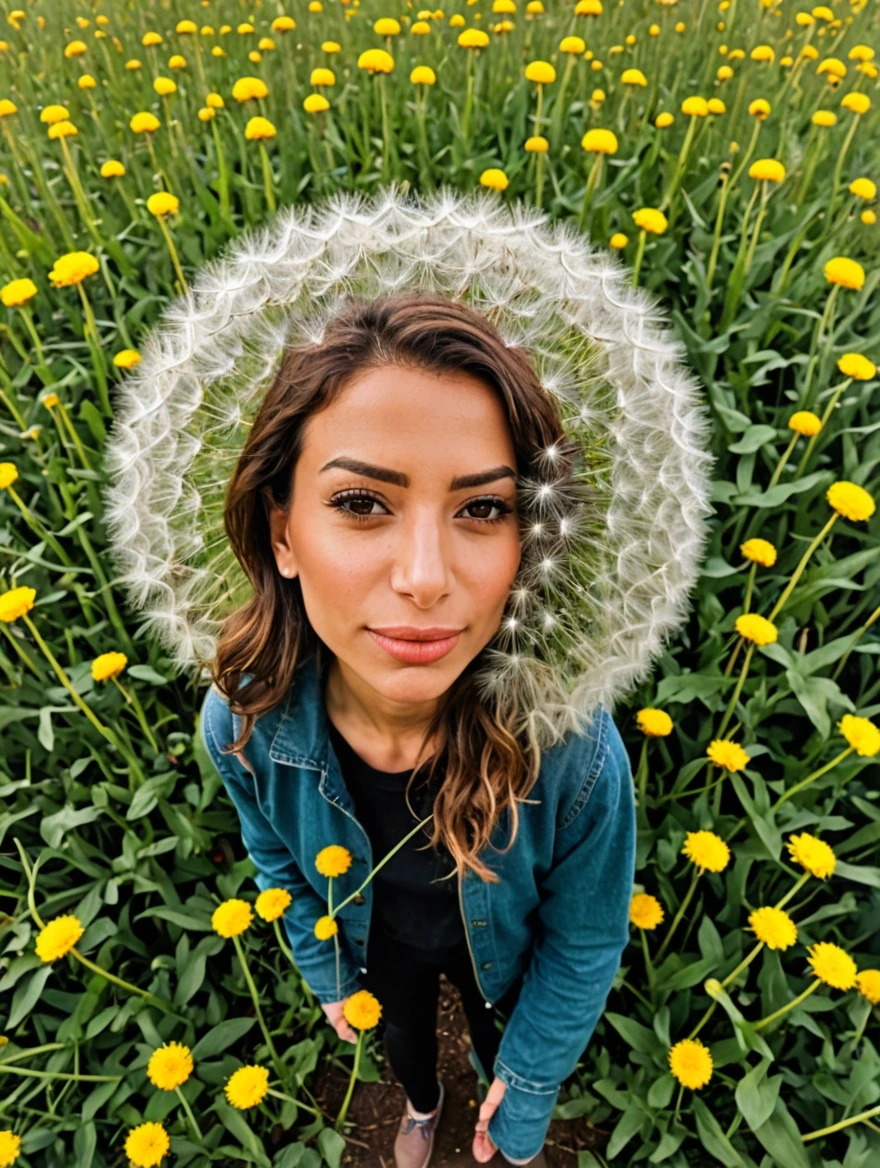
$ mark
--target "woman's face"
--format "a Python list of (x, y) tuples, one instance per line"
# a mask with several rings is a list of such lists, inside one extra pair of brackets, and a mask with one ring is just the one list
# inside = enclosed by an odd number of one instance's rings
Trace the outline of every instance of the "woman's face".
[[(307, 419), (302, 453), (295, 468), (290, 511), (273, 510), (270, 521), (277, 566), (288, 579), (299, 576), (308, 619), (360, 696), (378, 699), (379, 704), (429, 704), (445, 692), (497, 631), (521, 556), (514, 475), (518, 470), (505, 412), (494, 390), (465, 372), (439, 375), (416, 369), (387, 365), (356, 376), (329, 407)], [(395, 626), (411, 626), (418, 630), (451, 630), (454, 636), (415, 648)], [(476, 476), (484, 481), (464, 485), (453, 480)], [(360, 470), (338, 464), (345, 460), (362, 464)]]

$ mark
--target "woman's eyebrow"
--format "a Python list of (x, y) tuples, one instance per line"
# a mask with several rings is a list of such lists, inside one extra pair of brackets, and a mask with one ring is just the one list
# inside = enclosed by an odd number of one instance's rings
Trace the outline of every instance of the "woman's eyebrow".
[[(409, 476), (402, 472), (372, 465), (356, 459), (340, 456), (329, 461), (321, 469), (319, 473), (338, 467), (363, 476), (405, 487), (410, 485)], [(454, 491), (466, 488), (477, 487), (508, 477), (516, 479), (516, 472), (510, 467), (504, 464), (496, 468), (454, 478), (448, 490)]]

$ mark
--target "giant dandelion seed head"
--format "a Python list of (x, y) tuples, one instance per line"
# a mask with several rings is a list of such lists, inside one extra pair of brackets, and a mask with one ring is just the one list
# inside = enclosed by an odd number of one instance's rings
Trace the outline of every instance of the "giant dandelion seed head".
[(711, 424), (695, 380), (683, 365), (683, 352), (648, 293), (630, 287), (624, 270), (610, 252), (593, 247), (570, 222), (550, 223), (547, 213), (479, 189), (467, 195), (446, 187), (428, 195), (404, 194), (396, 184), (371, 196), (339, 191), (319, 205), (291, 207), (232, 241), (225, 255), (206, 262), (186, 296), (173, 303), (139, 347), (142, 359), (118, 384), (105, 498), (112, 556), (133, 605), (181, 669), (200, 666), (206, 679), (222, 621), (252, 598), (254, 587), (228, 545), (223, 526), (225, 492), (253, 422), (289, 345), (322, 345), (328, 326), (352, 299), (415, 291), (461, 300), (490, 319), (508, 348), (523, 350), (559, 418), (566, 439), (535, 448), (528, 472), (517, 480), (522, 558), (496, 636), (483, 650), (476, 679), (479, 698), (528, 711), (528, 731), (543, 750), (573, 731), (584, 732), (601, 703), (609, 707), (646, 677), (654, 660), (687, 617), (708, 534)]

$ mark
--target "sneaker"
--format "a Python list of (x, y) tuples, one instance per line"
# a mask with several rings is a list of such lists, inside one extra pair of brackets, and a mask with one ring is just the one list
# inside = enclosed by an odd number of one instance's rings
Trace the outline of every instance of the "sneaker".
[(433, 1150), (435, 1132), (440, 1119), (446, 1090), (440, 1081), (440, 1096), (437, 1107), (429, 1116), (423, 1119), (417, 1119), (410, 1114), (408, 1106), (394, 1143), (394, 1155), (396, 1168), (426, 1168), (430, 1161)]

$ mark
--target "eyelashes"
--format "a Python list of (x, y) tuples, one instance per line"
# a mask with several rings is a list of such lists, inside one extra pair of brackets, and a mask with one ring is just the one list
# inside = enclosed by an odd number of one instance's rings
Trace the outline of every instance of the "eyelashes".
[[(377, 502), (384, 506), (381, 500), (376, 496), (362, 489), (354, 489), (334, 495), (327, 505), (337, 510), (342, 514), (358, 522), (370, 521), (378, 517), (378, 513), (364, 515), (360, 515), (347, 509), (346, 504), (355, 501)], [(484, 506), (490, 505), (498, 509), (501, 513), (494, 518), (488, 519), (469, 517), (474, 522), (485, 525), (492, 525), (502, 521), (514, 511), (503, 498), (496, 496), (486, 496), (481, 498), (470, 501), (464, 508)]]

